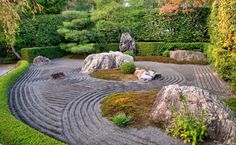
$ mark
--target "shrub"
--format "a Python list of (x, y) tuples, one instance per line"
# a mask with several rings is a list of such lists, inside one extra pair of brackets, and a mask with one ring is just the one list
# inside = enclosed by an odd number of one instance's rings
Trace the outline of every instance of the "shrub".
[(170, 55), (170, 51), (168, 50), (164, 50), (166, 51), (162, 52), (162, 56), (167, 57), (171, 56)]
[(124, 54), (132, 56), (134, 59), (135, 55), (133, 51), (126, 51)]
[(65, 53), (63, 50), (61, 50), (59, 46), (52, 46), (50, 47), (41, 47), (25, 48), (21, 49), (21, 54), (23, 59), (28, 61), (31, 62), (32, 62), (34, 58), (41, 55), (42, 56), (50, 58), (50, 59), (62, 57)]
[(228, 81), (233, 92), (236, 92), (236, 55), (235, 53), (228, 50), (222, 48), (218, 46), (211, 45), (207, 45), (209, 46), (205, 49), (205, 52), (208, 58), (208, 60), (211, 64), (216, 70), (216, 71), (220, 73), (222, 78), (226, 81)]
[(13, 116), (12, 115), (8, 105), (8, 93), (11, 86), (16, 80), (18, 78), (27, 71), (29, 66), (28, 62), (24, 61), (19, 61), (16, 69), (11, 71), (7, 74), (0, 78), (0, 130), (0, 143), (8, 145), (36, 145), (34, 144), (43, 145), (47, 145), (51, 144), (56, 145), (64, 144), (60, 142), (42, 133), (41, 133), (34, 129), (28, 126), (19, 120), (18, 120)]
[(36, 47), (55, 46), (60, 44), (63, 39), (57, 32), (58, 27), (62, 25), (64, 18), (60, 15), (36, 15), (34, 19), (31, 18), (25, 19), (24, 18), (20, 26), (20, 32), (18, 36), (17, 37), (16, 45), (15, 45), (17, 49), (22, 48)]
[(184, 110), (180, 112), (177, 112), (175, 109), (177, 108), (173, 108), (173, 120), (170, 127), (167, 128), (168, 133), (169, 133), (176, 137), (180, 137), (184, 140), (185, 144), (187, 142), (192, 142), (192, 145), (194, 145), (199, 142), (203, 142), (203, 140), (206, 136), (207, 130), (205, 122), (206, 119), (205, 118), (204, 112), (203, 110), (197, 114), (194, 115), (191, 111), (190, 113), (188, 106), (187, 108), (187, 103), (183, 95), (182, 97), (182, 101), (181, 101), (184, 108)]
[(125, 74), (133, 74), (134, 73), (136, 69), (136, 65), (134, 63), (130, 62), (126, 62), (122, 64), (120, 68), (121, 72)]
[(118, 113), (112, 118), (112, 122), (116, 125), (120, 127), (123, 127), (129, 124), (132, 119), (132, 117), (128, 116), (126, 116), (126, 114), (122, 112), (123, 113)]

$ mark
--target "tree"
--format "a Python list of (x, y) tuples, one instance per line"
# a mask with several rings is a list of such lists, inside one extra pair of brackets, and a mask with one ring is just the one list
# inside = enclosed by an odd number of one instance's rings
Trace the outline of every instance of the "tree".
[(157, 3), (160, 3), (161, 7), (160, 8), (160, 13), (165, 14), (169, 14), (171, 15), (179, 13), (177, 12), (189, 13), (198, 9), (204, 7), (209, 4), (210, 0), (156, 0)]
[(92, 42), (95, 34), (94, 33), (92, 30), (93, 26), (93, 23), (91, 19), (90, 18), (90, 13), (86, 11), (65, 11), (61, 14), (65, 17), (65, 22), (64, 20), (63, 25), (59, 30), (58, 28), (58, 33), (62, 35), (66, 40), (69, 43), (65, 44), (61, 44), (62, 48), (63, 49), (70, 52), (79, 53), (90, 53), (88, 52), (89, 50), (93, 51), (94, 49), (94, 45), (88, 44)]
[(21, 16), (27, 13), (27, 10), (31, 10), (31, 12), (33, 15), (36, 11), (41, 9), (41, 8), (37, 3), (35, 0), (13, 0), (15, 1), (9, 0), (0, 0), (0, 18), (2, 18), (2, 20), (0, 21), (3, 27), (6, 40), (8, 46), (10, 46), (12, 51), (16, 56), (19, 59), (21, 59), (21, 57), (16, 51), (14, 47), (15, 42), (16, 38), (16, 35), (19, 31), (19, 23), (21, 19)]
[(62, 10), (64, 10), (67, 4), (67, 0), (37, 0), (38, 3), (43, 6), (43, 12), (45, 12), (47, 14), (57, 14), (61, 13)]

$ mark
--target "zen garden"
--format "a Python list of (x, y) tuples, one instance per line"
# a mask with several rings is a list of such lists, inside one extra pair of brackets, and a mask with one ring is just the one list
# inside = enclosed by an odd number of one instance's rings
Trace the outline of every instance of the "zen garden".
[(0, 0), (0, 145), (61, 145), (65, 144), (74, 145), (186, 145), (236, 145), (236, 0)]

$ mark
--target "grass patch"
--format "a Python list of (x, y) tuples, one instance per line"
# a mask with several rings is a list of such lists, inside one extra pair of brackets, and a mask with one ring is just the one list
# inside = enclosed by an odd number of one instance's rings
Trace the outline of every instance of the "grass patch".
[(113, 69), (111, 70), (99, 70), (90, 74), (90, 76), (95, 78), (109, 80), (125, 81), (132, 80), (138, 80), (138, 79), (135, 75), (131, 74), (124, 74), (120, 72), (120, 70)]
[(128, 116), (132, 117), (132, 121), (129, 124), (133, 127), (138, 128), (142, 128), (152, 124), (152, 122), (149, 118), (149, 114), (155, 101), (157, 93), (157, 91), (144, 91), (140, 92), (134, 92), (122, 93), (114, 94), (105, 98), (101, 103), (102, 105), (101, 107), (102, 111), (101, 113), (103, 117), (105, 117), (112, 121), (113, 117), (117, 115), (118, 113), (122, 112), (126, 114)]
[(232, 98), (225, 100), (225, 102), (232, 110), (236, 112), (236, 98)]
[(12, 115), (9, 109), (8, 102), (8, 92), (11, 86), (16, 80), (18, 78), (28, 70), (29, 64), (27, 61), (19, 61), (16, 68), (7, 74), (2, 77), (0, 77), (0, 125), (0, 144), (7, 145), (62, 145), (63, 143), (52, 138), (30, 127), (19, 120), (18, 120), (13, 116)]
[(150, 61), (157, 62), (166, 63), (181, 64), (191, 64), (202, 65), (206, 65), (209, 63), (202, 61), (196, 61), (192, 62), (188, 61), (178, 61), (174, 59), (169, 57), (157, 56), (135, 56), (135, 61)]

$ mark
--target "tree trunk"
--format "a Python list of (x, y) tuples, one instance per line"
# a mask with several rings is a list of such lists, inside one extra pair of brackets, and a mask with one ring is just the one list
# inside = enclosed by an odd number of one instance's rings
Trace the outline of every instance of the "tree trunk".
[(11, 46), (11, 49), (12, 51), (18, 59), (23, 59), (21, 57), (15, 49), (14, 46)]

